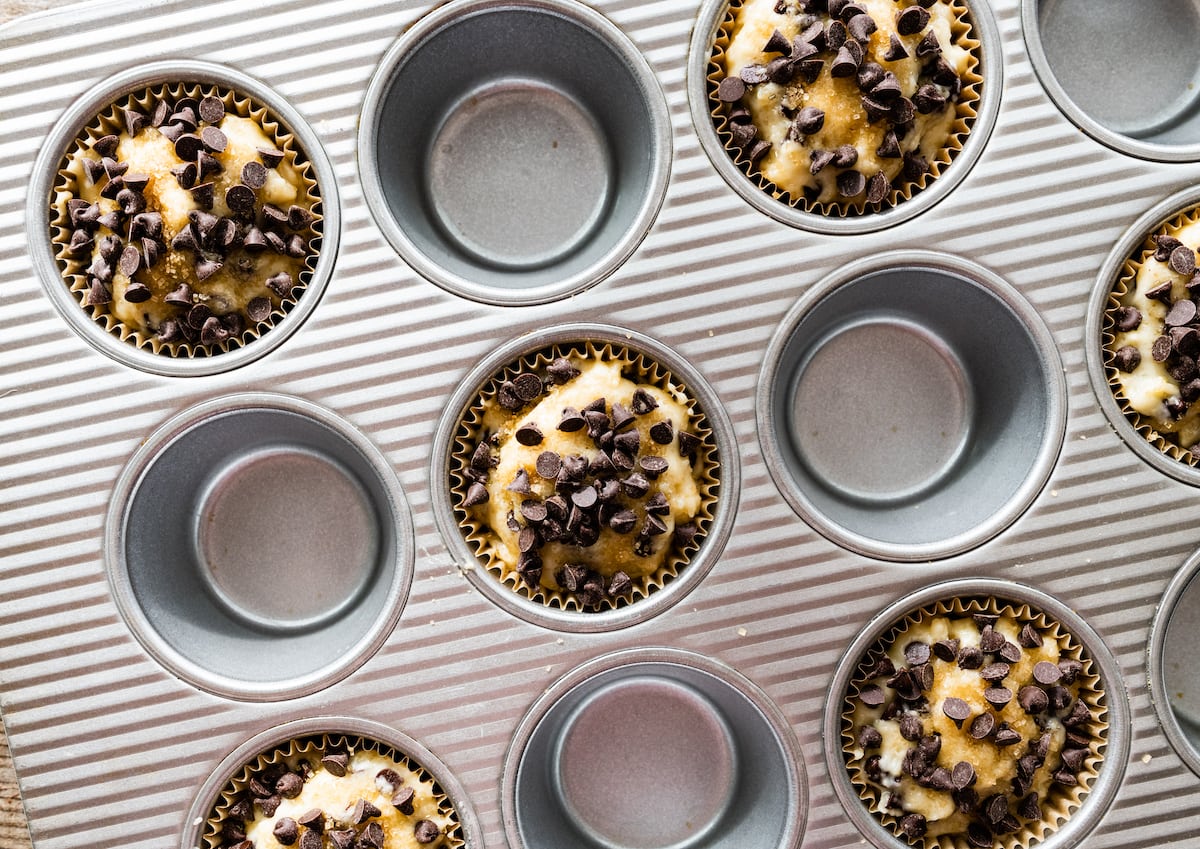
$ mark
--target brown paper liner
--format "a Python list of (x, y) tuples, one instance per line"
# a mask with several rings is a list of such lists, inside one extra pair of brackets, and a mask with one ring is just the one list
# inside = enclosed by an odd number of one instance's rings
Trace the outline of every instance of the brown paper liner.
[[(1120, 387), (1114, 352), (1117, 333), (1115, 322), (1116, 311), (1122, 306), (1123, 299), (1134, 290), (1137, 275), (1143, 264), (1155, 254), (1156, 248), (1153, 238), (1159, 235), (1174, 235), (1181, 229), (1200, 220), (1200, 210), (1190, 209), (1179, 213), (1145, 238), (1141, 246), (1124, 261), (1120, 274), (1109, 294), (1103, 317), (1102, 336), (1104, 367), (1109, 386), (1123, 413), (1140, 435), (1164, 454), (1179, 462), (1195, 467), (1200, 466), (1200, 458), (1192, 448), (1200, 449), (1200, 443), (1192, 447), (1184, 447), (1177, 442), (1173, 433), (1160, 430), (1155, 419), (1139, 412), (1132, 407)], [(1143, 356), (1148, 356), (1150, 352), (1143, 352)]]
[[(326, 750), (350, 752), (372, 750), (408, 769), (418, 777), (422, 785), (427, 785), (437, 803), (438, 812), (448, 821), (442, 837), (429, 845), (430, 849), (460, 849), (465, 843), (460, 822), (453, 805), (434, 777), (420, 764), (412, 760), (406, 755), (383, 743), (356, 735), (333, 734), (307, 736), (284, 742), (262, 753), (239, 769), (220, 792), (213, 809), (205, 820), (202, 831), (203, 846), (207, 849), (220, 849), (223, 844), (223, 828), (231, 819), (230, 810), (247, 792), (251, 781), (269, 767), (286, 763), (293, 765), (305, 760), (316, 767)], [(347, 799), (347, 808), (355, 803), (356, 799)]]
[[(1077, 775), (1078, 785), (1070, 788), (1052, 781), (1049, 795), (1040, 801), (1044, 817), (1036, 823), (1025, 821), (1017, 832), (995, 836), (993, 845), (1005, 849), (1023, 849), (1044, 840), (1062, 826), (1080, 806), (1097, 777), (1107, 743), (1108, 713), (1103, 685), (1084, 649), (1063, 626), (1027, 605), (985, 597), (965, 597), (932, 603), (908, 614), (874, 645), (856, 667), (857, 680), (852, 680), (842, 714), (842, 749), (852, 782), (864, 804), (888, 828), (900, 839), (907, 840), (900, 826), (900, 818), (885, 810), (883, 793), (865, 774), (865, 754), (857, 742), (854, 724), (855, 702), (859, 696), (859, 689), (876, 663), (917, 624), (941, 617), (963, 619), (977, 613), (998, 615), (1013, 618), (1018, 625), (1031, 624), (1045, 640), (1057, 642), (1061, 656), (1082, 662), (1083, 670), (1078, 677), (1080, 699), (1090, 708), (1092, 722), (1087, 728), (1092, 738), (1089, 753)], [(965, 834), (928, 835), (908, 842), (928, 849), (971, 849)]]
[[(636, 602), (661, 589), (678, 575), (701, 545), (713, 519), (712, 510), (718, 499), (720, 476), (715, 438), (704, 414), (695, 401), (667, 370), (642, 353), (606, 343), (582, 341), (575, 343), (561, 343), (523, 356), (506, 366), (482, 386), (476, 400), (466, 411), (455, 435), (450, 462), (450, 492), (457, 522), (466, 540), (486, 569), (513, 592), (547, 607), (589, 613), (620, 608)], [(672, 542), (673, 550), (659, 570), (634, 580), (631, 593), (613, 598), (606, 595), (598, 606), (585, 606), (571, 593), (528, 583), (512, 568), (489, 553), (491, 529), (477, 520), (469, 509), (462, 507), (468, 481), (462, 473), (478, 443), (486, 409), (494, 402), (501, 384), (523, 372), (545, 373), (546, 366), (557, 357), (571, 356), (622, 362), (624, 375), (637, 383), (658, 386), (686, 403), (691, 417), (691, 431), (702, 440), (692, 467), (700, 469), (698, 481), (701, 497), (700, 507), (693, 519), (698, 531), (692, 543), (684, 549)]]
[(951, 4), (955, 14), (952, 35), (956, 44), (969, 51), (973, 60), (961, 78), (962, 88), (955, 106), (956, 118), (944, 145), (929, 163), (930, 171), (915, 181), (906, 181), (897, 187), (895, 181), (904, 179), (902, 173), (894, 180), (888, 196), (876, 205), (867, 203), (865, 193), (848, 201), (814, 202), (802, 196), (794, 196), (765, 177), (750, 160), (746, 151), (735, 145), (729, 128), (728, 109), (716, 96), (717, 88), (724, 75), (723, 61), (730, 39), (729, 33), (743, 0), (730, 0), (729, 6), (715, 37), (708, 66), (707, 84), (711, 118), (724, 147), (737, 166), (768, 195), (794, 208), (823, 216), (846, 218), (873, 214), (898, 205), (933, 183), (959, 154), (978, 116), (977, 108), (984, 79), (979, 73), (979, 54), (981, 43), (975, 35), (969, 9), (958, 3)]
[[(153, 85), (115, 101), (83, 130), (60, 164), (50, 199), (49, 226), (57, 264), (64, 280), (84, 311), (122, 342), (166, 356), (191, 358), (217, 355), (245, 346), (265, 333), (292, 309), (312, 278), (322, 239), (321, 193), (311, 165), (295, 138), (266, 107), (231, 89), (216, 84), (182, 83)], [(244, 332), (213, 345), (193, 344), (186, 341), (163, 342), (154, 334), (130, 327), (111, 314), (107, 305), (87, 306), (84, 301), (89, 289), (85, 271), (92, 260), (90, 254), (83, 259), (72, 258), (67, 249), (72, 232), (65, 205), (76, 193), (76, 177), (67, 168), (73, 158), (90, 153), (92, 142), (108, 134), (120, 135), (126, 130), (121, 110), (128, 106), (149, 115), (159, 100), (173, 102), (185, 97), (200, 99), (210, 95), (218, 97), (224, 102), (227, 112), (255, 121), (300, 174), (309, 210), (315, 216), (308, 241), (308, 254), (290, 295), (279, 304), (265, 321), (258, 323), (248, 320)]]

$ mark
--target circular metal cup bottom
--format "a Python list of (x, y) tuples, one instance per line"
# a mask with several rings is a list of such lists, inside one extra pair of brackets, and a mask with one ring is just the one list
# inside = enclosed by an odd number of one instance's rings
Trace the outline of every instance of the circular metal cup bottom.
[(1180, 757), (1191, 770), (1200, 776), (1200, 677), (1195, 660), (1196, 636), (1200, 628), (1200, 553), (1192, 555), (1170, 582), (1156, 611), (1151, 630), (1148, 658), (1148, 674), (1151, 697), (1165, 736)]
[[(34, 167), (27, 203), (27, 237), (34, 263), (51, 302), (76, 333), (98, 351), (125, 365), (150, 373), (182, 377), (216, 374), (243, 366), (275, 350), (292, 335), (315, 309), (332, 274), (340, 241), (340, 203), (333, 169), (317, 137), (298, 112), (278, 94), (255, 79), (230, 67), (195, 60), (168, 60), (140, 65), (117, 74), (89, 90), (63, 114), (42, 146)], [(125, 342), (108, 332), (83, 309), (60, 274), (46, 221), (54, 180), (67, 149), (99, 112), (130, 94), (154, 85), (182, 83), (214, 84), (254, 99), (293, 137), (314, 172), (320, 193), (321, 229), (316, 266), (297, 303), (262, 336), (241, 348), (211, 356), (188, 358), (157, 354)]]
[(669, 648), (622, 651), (590, 662), (568, 674), (541, 697), (522, 721), (506, 760), (502, 802), (510, 845), (517, 849), (553, 849), (564, 846), (585, 846), (594, 849), (684, 849), (698, 845), (711, 849), (784, 849), (800, 845), (808, 798), (800, 758), (785, 720), (758, 689), (729, 669), (705, 658)]
[(1036, 844), (1041, 849), (1065, 849), (1078, 845), (1099, 822), (1119, 790), (1130, 748), (1130, 708), (1119, 666), (1101, 638), (1071, 607), (1040, 591), (1021, 584), (989, 579), (965, 579), (933, 584), (891, 604), (868, 623), (851, 644), (836, 668), (825, 707), (823, 723), (824, 756), (833, 788), (853, 824), (871, 844), (880, 849), (911, 849), (911, 844), (897, 835), (869, 810), (852, 783), (842, 747), (842, 716), (846, 699), (861, 659), (898, 623), (913, 612), (929, 605), (956, 598), (985, 597), (1026, 605), (1063, 625), (1092, 661), (1104, 688), (1107, 727), (1107, 738), (1097, 776), (1078, 809), (1043, 841)]
[(483, 302), (514, 305), (546, 302), (581, 291), (611, 273), (638, 245), (656, 216), (666, 187), (671, 151), (670, 123), (664, 97), (644, 57), (612, 23), (581, 4), (559, 0), (524, 0), (506, 3), (470, 0), (446, 5), (418, 21), (386, 54), (367, 90), (359, 138), (359, 157), (366, 199), (386, 237), (406, 261), (427, 278), (457, 294)]
[(348, 425), (315, 405), (279, 396), (251, 394), (205, 402), (168, 422), (141, 447), (118, 481), (106, 529), (109, 576), (119, 607), (147, 651), (176, 674), (199, 687), (232, 698), (276, 700), (312, 692), (335, 681), (366, 660), (385, 639), (399, 615), (412, 577), (411, 523), (402, 491), (383, 457)]
[[(736, 514), (740, 490), (739, 454), (730, 421), (718, 397), (698, 371), (671, 349), (640, 333), (615, 326), (579, 322), (527, 333), (500, 347), (477, 365), (462, 381), (446, 405), (434, 436), (431, 471), (433, 512), (443, 539), (470, 582), (493, 603), (524, 621), (552, 629), (585, 633), (611, 631), (646, 621), (676, 603), (701, 582), (718, 559), (728, 539)], [(717, 501), (711, 510), (713, 518), (699, 546), (675, 579), (632, 604), (603, 611), (572, 611), (549, 606), (522, 596), (484, 568), (455, 519), (450, 487), (450, 471), (456, 431), (468, 408), (475, 402), (484, 384), (508, 365), (525, 356), (554, 345), (589, 341), (639, 353), (666, 369), (697, 403), (712, 431), (716, 446), (720, 483)]]
[[(1099, 142), (1129, 155), (1157, 161), (1192, 161), (1200, 158), (1200, 57), (1192, 47), (1200, 37), (1200, 3), (1195, 0), (1143, 0), (1131, 16), (1129, 4), (1116, 0), (1022, 0), (1022, 22), (1027, 46), (1035, 71), (1049, 95), (1066, 117)], [(1113, 56), (1121, 56), (1119, 80), (1113, 80)]]
[(983, 82), (975, 118), (961, 149), (943, 172), (924, 189), (893, 206), (868, 214), (843, 217), (814, 213), (774, 198), (736, 164), (720, 138), (713, 122), (707, 81), (713, 46), (729, 8), (729, 0), (704, 0), (689, 46), (687, 64), (687, 91), (692, 121), (702, 148), (719, 174), (739, 196), (759, 211), (784, 224), (817, 233), (852, 235), (883, 230), (919, 215), (943, 200), (967, 175), (987, 144), (999, 111), (1004, 72), (1000, 35), (988, 3), (969, 0), (960, 0), (969, 11), (974, 35), (979, 41), (979, 72)]
[(1147, 238), (1181, 213), (1200, 206), (1200, 188), (1191, 187), (1166, 198), (1137, 219), (1122, 235), (1104, 261), (1089, 301), (1085, 332), (1085, 348), (1089, 378), (1100, 406), (1112, 427), (1134, 453), (1151, 466), (1170, 477), (1193, 486), (1200, 486), (1200, 466), (1193, 466), (1166, 453), (1140, 433), (1117, 400), (1105, 370), (1104, 315), (1108, 307), (1108, 298), (1123, 274), (1125, 261), (1137, 253)]
[(958, 554), (991, 538), (1019, 516), (1045, 484), (1061, 446), (1065, 427), (1065, 386), (1053, 341), (1035, 311), (1010, 287), (980, 267), (952, 257), (922, 252), (887, 254), (848, 266), (821, 283), (794, 307), (775, 334), (766, 355), (757, 402), (759, 430), (768, 467), (789, 504), (819, 531), (851, 550), (886, 559), (915, 561)]
[(412, 738), (388, 726), (365, 719), (345, 717), (319, 716), (292, 721), (260, 732), (239, 746), (222, 760), (199, 789), (193, 801), (181, 834), (180, 849), (195, 849), (202, 845), (203, 828), (222, 792), (242, 769), (258, 757), (292, 740), (319, 735), (359, 737), (391, 747), (396, 753), (423, 767), (436, 782), (454, 807), (461, 830), (465, 848), (472, 849), (483, 846), (481, 829), (465, 790), (454, 775), (432, 752)]

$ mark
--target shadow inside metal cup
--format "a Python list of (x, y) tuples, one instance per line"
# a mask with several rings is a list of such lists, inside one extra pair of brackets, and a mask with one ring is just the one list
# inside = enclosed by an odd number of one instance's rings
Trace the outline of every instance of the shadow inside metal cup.
[(649, 67), (628, 39), (603, 17), (580, 4), (549, 0), (501, 3), (471, 1), (446, 5), (417, 22), (384, 58), (368, 90), (360, 138), (360, 158), (367, 198), (386, 236), (403, 258), (434, 282), (463, 296), (491, 303), (516, 304), (550, 301), (588, 287), (613, 270), (640, 242), (661, 202), (670, 158), (670, 128), (665, 102)]
[(1043, 484), (1061, 445), (1065, 402), (1062, 376), (1051, 339), (1031, 308), (1001, 282), (973, 266), (944, 257), (902, 254), (850, 267), (822, 285), (786, 319), (769, 351), (759, 402), (760, 425), (773, 474), (791, 505), (819, 530), (852, 549), (886, 559), (913, 560), (957, 554), (991, 537), (1019, 515)]
[(1168, 585), (1153, 622), (1149, 647), (1148, 675), (1152, 699), (1165, 735), (1184, 763), (1200, 776), (1200, 681), (1195, 660), (1196, 635), (1200, 630), (1200, 554), (1195, 554), (1184, 565)]
[(406, 513), (391, 474), (360, 438), (328, 416), (300, 402), (262, 398), (214, 403), (184, 416), (184, 424), (150, 440), (130, 467), (114, 502), (112, 561), (114, 590), (139, 639), (169, 667), (199, 686), (232, 697), (275, 699), (315, 689), (363, 660), (394, 623), (408, 583)]
[(1023, 0), (1023, 23), (1033, 65), (1051, 97), (1071, 120), (1102, 142), (1130, 154), (1155, 160), (1194, 160), (1200, 157), (1200, 56), (1193, 46), (1200, 37), (1200, 3), (1195, 0), (1145, 0), (1137, 5), (1135, 15), (1122, 0)]

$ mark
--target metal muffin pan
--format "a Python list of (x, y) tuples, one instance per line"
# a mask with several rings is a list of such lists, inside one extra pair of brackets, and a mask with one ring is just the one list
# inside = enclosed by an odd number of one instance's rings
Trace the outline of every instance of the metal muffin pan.
[[(505, 796), (518, 732), (545, 692), (559, 693), (576, 672), (648, 646), (699, 657), (749, 683), (792, 735), (783, 745), (808, 787), (798, 838), (802, 847), (843, 847), (868, 839), (835, 792), (821, 737), (827, 696), (849, 647), (897, 599), (940, 582), (977, 576), (1047, 594), (1086, 623), (1112, 655), (1127, 700), (1129, 755), (1111, 801), (1085, 838), (1088, 848), (1186, 845), (1200, 827), (1200, 779), (1190, 768), (1198, 741), (1159, 720), (1187, 715), (1151, 693), (1151, 632), (1170, 634), (1184, 566), (1200, 547), (1200, 532), (1184, 518), (1200, 504), (1200, 491), (1148, 464), (1112, 428), (1088, 378), (1088, 303), (1107, 255), (1138, 218), (1200, 177), (1195, 156), (1168, 162), (1129, 154), (1086, 135), (1058, 108), (1032, 68), (1019, 0), (987, 4), (996, 26), (1000, 96), (994, 125), (974, 163), (936, 205), (883, 230), (830, 236), (783, 224), (732, 189), (704, 148), (689, 99), (689, 45), (709, 6), (690, 0), (605, 0), (591, 4), (643, 57), (666, 103), (673, 155), (664, 200), (639, 246), (603, 279), (567, 298), (520, 306), (494, 305), (435, 286), (399, 256), (368, 201), (358, 134), (368, 87), (399, 38), (433, 8), (431, 3), (267, 2), (249, 19), (242, 3), (118, 2), (21, 19), (0, 32), (0, 341), (0, 696), (33, 836), (39, 849), (77, 846), (83, 829), (94, 844), (144, 848), (186, 845), (197, 799), (226, 759), (257, 738), (288, 733), (289, 722), (334, 716), (381, 724), (424, 746), (460, 785), (478, 820), (481, 847), (509, 845)], [(96, 86), (141, 63), (198, 59), (260, 80), (301, 115), (328, 158), (340, 200), (342, 231), (330, 280), (307, 320), (270, 354), (219, 373), (184, 379), (131, 366), (99, 353), (57, 310), (41, 281), (47, 259), (32, 240), (45, 214), (37, 163), (58, 122)], [(449, 398), (477, 364), (520, 334), (577, 323), (604, 323), (652, 338), (696, 368), (728, 415), (741, 469), (741, 494), (722, 556), (684, 598), (641, 623), (596, 634), (563, 632), (526, 621), (494, 604), (464, 576), (465, 564), (439, 532), (429, 468), (434, 435)], [(799, 518), (777, 486), (761, 447), (756, 409), (765, 354), (788, 314), (808, 293), (855, 261), (894, 251), (930, 251), (987, 270), (1026, 301), (1052, 338), (1065, 385), (1065, 435), (1048, 477), (1023, 511), (997, 534), (937, 560), (901, 562), (844, 548)], [(412, 590), (380, 646), (332, 684), (284, 699), (221, 696), (160, 664), (125, 620), (107, 576), (105, 524), (122, 475), (152, 434), (186, 412), (248, 393), (271, 393), (325, 410), (375, 447), (399, 482), (412, 515)], [(270, 678), (269, 654), (254, 664)]]

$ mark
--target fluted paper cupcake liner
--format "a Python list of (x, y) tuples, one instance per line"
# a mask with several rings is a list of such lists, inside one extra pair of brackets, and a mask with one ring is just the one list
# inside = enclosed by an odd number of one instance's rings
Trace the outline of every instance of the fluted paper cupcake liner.
[[(581, 341), (577, 343), (561, 343), (527, 354), (505, 367), (480, 388), (476, 401), (467, 409), (455, 435), (450, 461), (450, 492), (457, 522), (467, 542), (486, 569), (515, 593), (548, 607), (571, 611), (594, 612), (613, 609), (635, 603), (661, 589), (677, 576), (701, 545), (713, 518), (712, 510), (717, 501), (720, 485), (720, 471), (714, 435), (697, 403), (666, 369), (642, 353), (606, 342)], [(690, 544), (682, 547), (673, 542), (671, 551), (661, 568), (645, 576), (633, 577), (630, 592), (613, 597), (606, 594), (598, 606), (584, 606), (574, 593), (527, 582), (516, 569), (496, 556), (492, 542), (494, 535), (491, 529), (463, 505), (469, 480), (463, 473), (483, 433), (487, 409), (494, 407), (501, 384), (520, 374), (532, 372), (544, 374), (548, 365), (558, 357), (571, 357), (621, 363), (623, 375), (636, 383), (656, 386), (674, 397), (688, 408), (692, 433), (701, 439), (692, 464), (701, 496), (700, 508), (692, 519), (698, 531)]]
[(1114, 350), (1117, 335), (1116, 314), (1124, 305), (1124, 301), (1136, 288), (1136, 278), (1144, 263), (1156, 253), (1154, 237), (1160, 235), (1173, 236), (1185, 227), (1200, 221), (1200, 210), (1190, 209), (1179, 213), (1146, 237), (1134, 254), (1126, 259), (1108, 297), (1102, 324), (1102, 341), (1105, 373), (1111, 390), (1122, 412), (1138, 432), (1147, 442), (1172, 459), (1193, 467), (1200, 467), (1200, 456), (1190, 447), (1181, 445), (1172, 433), (1162, 430), (1151, 416), (1145, 415), (1133, 408), (1120, 385)]
[(868, 203), (865, 193), (847, 201), (815, 202), (782, 189), (762, 174), (745, 150), (737, 146), (730, 128), (728, 109), (717, 97), (717, 88), (724, 77), (723, 64), (737, 12), (744, 0), (731, 0), (713, 42), (707, 77), (710, 115), (726, 151), (738, 167), (764, 192), (780, 202), (800, 210), (822, 216), (842, 218), (864, 216), (897, 206), (925, 189), (949, 167), (961, 151), (966, 139), (977, 119), (981, 88), (985, 81), (979, 72), (981, 43), (975, 35), (969, 9), (959, 3), (951, 5), (955, 14), (951, 33), (955, 43), (970, 53), (971, 63), (962, 77), (962, 87), (955, 105), (955, 119), (945, 142), (935, 157), (928, 162), (930, 170), (915, 180), (904, 180), (902, 170), (896, 180), (903, 180), (898, 186), (894, 179), (886, 197), (878, 203)]
[[(950, 599), (925, 606), (907, 615), (882, 637), (858, 664), (842, 714), (842, 750), (851, 780), (865, 806), (902, 840), (907, 839), (901, 827), (901, 818), (886, 810), (885, 793), (865, 774), (866, 754), (856, 738), (854, 718), (855, 706), (866, 677), (893, 646), (900, 644), (913, 627), (936, 618), (964, 619), (976, 614), (993, 615), (1012, 618), (1018, 626), (1031, 624), (1044, 639), (1058, 643), (1060, 656), (1082, 663), (1082, 670), (1076, 680), (1079, 684), (1078, 698), (1087, 705), (1090, 715), (1087, 731), (1091, 739), (1087, 755), (1076, 777), (1078, 783), (1073, 787), (1050, 782), (1051, 793), (1041, 800), (1043, 816), (1038, 822), (1026, 821), (1018, 831), (994, 836), (994, 845), (1006, 849), (1024, 849), (1042, 841), (1057, 830), (1078, 810), (1096, 779), (1103, 760), (1107, 742), (1108, 712), (1103, 685), (1084, 649), (1064, 627), (1030, 606), (989, 597)], [(971, 849), (965, 834), (929, 834), (908, 842), (929, 849)]]
[[(429, 842), (430, 849), (458, 849), (464, 845), (462, 829), (452, 802), (434, 778), (422, 764), (412, 761), (408, 755), (378, 741), (351, 734), (330, 733), (302, 737), (284, 742), (260, 754), (233, 775), (218, 796), (213, 809), (206, 819), (203, 828), (203, 844), (206, 849), (219, 849), (226, 844), (229, 824), (239, 828), (242, 821), (233, 814), (235, 806), (251, 792), (251, 782), (273, 767), (286, 766), (292, 770), (305, 764), (312, 770), (318, 769), (322, 757), (328, 752), (352, 753), (371, 750), (409, 771), (417, 784), (414, 804), (418, 811), (424, 804), (423, 797), (432, 801), (439, 817), (446, 823), (441, 829), (442, 837)], [(346, 807), (352, 807), (357, 799), (346, 799)], [(415, 813), (412, 818), (414, 822), (420, 817)]]
[[(321, 192), (310, 163), (295, 138), (268, 109), (234, 90), (220, 85), (181, 82), (150, 86), (115, 101), (85, 128), (65, 156), (56, 175), (50, 200), (49, 225), (56, 261), (64, 281), (84, 311), (109, 332), (125, 343), (166, 356), (190, 358), (212, 356), (245, 346), (267, 332), (294, 307), (312, 277), (321, 245)], [(84, 260), (74, 257), (68, 248), (72, 232), (66, 204), (77, 192), (77, 176), (68, 168), (73, 158), (87, 154), (93, 142), (107, 135), (120, 135), (126, 130), (122, 110), (128, 107), (149, 115), (159, 102), (175, 102), (183, 98), (201, 99), (209, 96), (220, 98), (227, 112), (254, 121), (284, 155), (283, 161), (295, 169), (300, 178), (304, 204), (313, 216), (307, 254), (289, 295), (272, 304), (271, 314), (260, 321), (247, 321), (243, 331), (213, 344), (192, 343), (185, 340), (165, 342), (154, 333), (129, 326), (111, 313), (107, 305), (87, 305), (89, 290), (86, 272), (91, 256)]]

